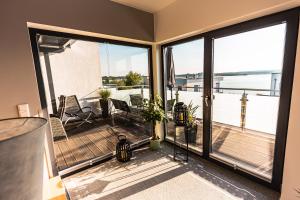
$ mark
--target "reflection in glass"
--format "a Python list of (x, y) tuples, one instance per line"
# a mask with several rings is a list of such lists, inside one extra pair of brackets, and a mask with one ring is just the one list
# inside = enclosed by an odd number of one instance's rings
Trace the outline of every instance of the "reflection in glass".
[(283, 54), (285, 38), (285, 24), (278, 25), (256, 30), (220, 38), (214, 39), (214, 54), (213, 93), (214, 97), (212, 111), (213, 111), (212, 118), (213, 122), (212, 131), (212, 156), (231, 164), (241, 169), (246, 170), (268, 180), (271, 180), (276, 129), (278, 112)]
[[(188, 106), (191, 102), (194, 107), (198, 107), (195, 113), (196, 120), (195, 121), (195, 131), (189, 132), (190, 135), (189, 140), (189, 147), (193, 150), (197, 152), (202, 152), (202, 138), (203, 120), (202, 107), (203, 85), (203, 68), (204, 40), (202, 39), (192, 41), (172, 46), (174, 63), (175, 69), (175, 74), (176, 84), (172, 91), (166, 87), (167, 112), (169, 120), (167, 124), (167, 139), (172, 140), (175, 133), (175, 128), (174, 123), (172, 119), (173, 117), (172, 102), (183, 102)], [(177, 136), (177, 140), (179, 144), (184, 144), (185, 142), (184, 128), (177, 128), (176, 131)], [(192, 137), (193, 134), (196, 137)]]

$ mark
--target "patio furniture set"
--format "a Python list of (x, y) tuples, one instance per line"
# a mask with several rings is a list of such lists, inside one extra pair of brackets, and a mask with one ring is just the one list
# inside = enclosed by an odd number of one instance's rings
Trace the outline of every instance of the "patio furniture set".
[[(81, 107), (81, 106), (76, 95), (67, 96), (61, 95), (59, 98), (59, 107), (57, 113), (50, 115), (50, 122), (53, 135), (53, 138), (57, 139), (64, 137), (68, 139), (66, 128), (68, 125), (76, 123), (74, 128), (78, 128), (85, 124), (92, 124), (98, 121), (95, 120), (100, 117), (94, 112), (90, 106)], [(132, 121), (142, 123), (143, 119), (141, 115), (143, 108), (143, 100), (142, 95), (138, 94), (130, 94), (130, 107), (126, 101), (111, 98), (110, 101), (111, 102), (109, 108), (113, 127), (115, 123), (115, 118), (119, 117), (128, 121)], [(168, 110), (172, 110), (172, 107), (175, 102), (171, 101), (167, 104), (172, 104), (172, 105), (168, 105)]]

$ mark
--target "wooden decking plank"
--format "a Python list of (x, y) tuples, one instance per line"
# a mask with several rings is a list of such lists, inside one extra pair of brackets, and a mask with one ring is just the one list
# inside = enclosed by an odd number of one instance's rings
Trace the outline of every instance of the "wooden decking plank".
[[(266, 166), (265, 163), (269, 163), (273, 161), (274, 145), (275, 140), (271, 137), (265, 136), (261, 133), (255, 134), (246, 131), (244, 132), (229, 128), (225, 126), (218, 126), (220, 125), (214, 127), (212, 136), (214, 141), (213, 144), (214, 154), (219, 154), (220, 159), (232, 160), (229, 162), (235, 163), (242, 167), (262, 175), (269, 175), (268, 173), (272, 171), (272, 164)], [(196, 140), (196, 145), (193, 145), (202, 152), (201, 145), (202, 147), (202, 137), (198, 126), (198, 132)], [(185, 143), (184, 133), (176, 141), (183, 143)], [(169, 136), (172, 138), (174, 134), (169, 132)]]
[(118, 134), (122, 134), (126, 136), (129, 141), (133, 143), (137, 142), (142, 139), (144, 139), (146, 138), (142, 138), (140, 135), (140, 137), (135, 135), (128, 131), (123, 129), (121, 129), (118, 127), (114, 128), (116, 127), (111, 128)]
[(272, 146), (267, 146), (264, 148), (258, 147), (254, 145), (248, 144), (245, 142), (237, 141), (229, 139), (228, 138), (227, 140), (216, 142), (211, 146), (216, 147), (227, 147), (230, 151), (230, 149), (234, 150), (235, 149), (244, 151), (248, 151), (247, 152), (255, 155), (256, 154), (260, 155), (264, 157), (268, 156), (273, 155), (274, 149)]
[(87, 155), (84, 151), (86, 149), (82, 148), (81, 148), (83, 144), (79, 143), (81, 142), (76, 142), (77, 139), (75, 138), (70, 138), (69, 140), (70, 146), (71, 144), (74, 148), (74, 155), (76, 159), (77, 162), (80, 162), (85, 161), (89, 159), (91, 158), (88, 156)]
[(75, 157), (73, 156), (73, 152), (70, 151), (68, 145), (69, 144), (65, 141), (63, 142), (58, 143), (59, 147), (66, 162), (68, 167), (73, 166), (76, 161)]
[(98, 148), (93, 142), (94, 141), (92, 141), (85, 135), (86, 136), (81, 136), (79, 137), (84, 144), (85, 144), (94, 155), (94, 157), (104, 156), (103, 155), (103, 154), (101, 150), (99, 149)]
[(232, 159), (236, 160), (237, 163), (243, 162), (250, 163), (254, 166), (260, 166), (261, 164), (262, 163), (269, 162), (271, 158), (272, 157), (266, 158), (268, 157), (263, 157), (257, 154), (250, 153), (252, 152), (247, 152), (247, 151), (240, 148), (241, 149), (236, 149), (225, 147), (221, 148), (223, 149), (216, 150), (215, 151), (213, 147), (213, 153), (221, 153), (222, 155), (230, 157)]
[(106, 138), (102, 137), (101, 136), (99, 133), (93, 133), (95, 134), (90, 134), (86, 136), (90, 139), (90, 140), (94, 142), (94, 143), (98, 148), (99, 149), (100, 149), (103, 155), (105, 155), (111, 153), (111, 151), (105, 144), (105, 142)]
[(52, 146), (54, 146), (54, 152), (56, 156), (56, 162), (57, 166), (59, 169), (60, 170), (64, 169), (68, 166), (67, 165), (64, 159), (61, 151), (57, 143), (56, 143)]
[[(228, 137), (236, 141), (244, 141), (248, 144), (254, 145), (259, 147), (263, 147), (267, 144), (274, 145), (275, 140), (262, 138), (258, 136), (249, 134), (245, 132), (246, 133), (240, 132), (234, 132), (230, 131), (228, 134)], [(222, 135), (226, 134), (228, 133), (222, 132), (221, 133)]]
[(84, 161), (94, 158), (94, 155), (86, 145), (82, 142), (80, 138), (76, 136), (77, 137), (72, 138), (73, 140), (73, 141), (78, 149), (80, 153), (80, 156), (82, 157), (78, 158), (82, 161)]
[(98, 156), (106, 155), (115, 151), (115, 147), (117, 142), (118, 142), (117, 137), (117, 132), (127, 135), (128, 139), (134, 141), (132, 142), (136, 141), (142, 137), (134, 135), (134, 131), (132, 132), (126, 128), (118, 127), (118, 129), (113, 131), (107, 128), (98, 128), (92, 129), (79, 133), (75, 135), (69, 136), (69, 140), (59, 141), (54, 142), (55, 150), (55, 154), (57, 158), (57, 164), (60, 171), (68, 167), (70, 167)]
[(112, 136), (111, 133), (106, 130), (102, 130), (104, 131), (99, 132), (105, 139), (106, 137), (106, 139), (105, 143), (108, 148), (112, 151), (115, 151), (115, 147), (117, 142), (117, 140), (116, 136)]

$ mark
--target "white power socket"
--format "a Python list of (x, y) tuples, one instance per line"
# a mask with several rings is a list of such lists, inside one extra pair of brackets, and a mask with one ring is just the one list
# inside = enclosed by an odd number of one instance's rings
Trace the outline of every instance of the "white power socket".
[(21, 105), (17, 105), (18, 109), (19, 117), (30, 117), (29, 105), (27, 104), (19, 104)]

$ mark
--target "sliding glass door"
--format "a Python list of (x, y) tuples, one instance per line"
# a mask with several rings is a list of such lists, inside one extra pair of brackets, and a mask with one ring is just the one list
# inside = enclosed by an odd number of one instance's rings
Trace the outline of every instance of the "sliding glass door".
[[(174, 135), (176, 132), (178, 145), (183, 145), (187, 142), (184, 140), (186, 140), (183, 127), (175, 127), (173, 120), (173, 107), (176, 102), (183, 102), (193, 108), (197, 108), (194, 114), (195, 119), (194, 124), (193, 135), (189, 137), (190, 149), (198, 153), (202, 153), (202, 149), (203, 139), (202, 140), (203, 132), (203, 108), (202, 104), (203, 90), (203, 67), (204, 45), (204, 41), (201, 37), (200, 39), (195, 40), (176, 45), (172, 45), (165, 49), (165, 54), (172, 54), (175, 72), (175, 79), (176, 79), (174, 87), (165, 86), (166, 94), (166, 112), (169, 120), (167, 124), (167, 139), (173, 142)], [(167, 79), (167, 74), (170, 72), (165, 73)]]
[[(167, 86), (168, 63), (164, 62), (165, 101), (175, 98), (176, 102), (182, 102), (189, 106), (190, 101), (199, 106), (195, 117), (199, 123), (197, 133), (197, 141), (191, 144), (191, 151), (201, 152), (202, 157), (230, 168), (279, 190), (281, 186), (284, 161), (285, 146), (288, 124), (296, 51), (299, 18), (299, 9), (293, 9), (287, 11), (234, 25), (163, 45), (161, 50), (165, 54), (171, 47), (173, 51), (176, 84), (171, 93)], [(174, 134), (179, 135), (180, 131), (175, 130), (172, 121), (172, 114), (166, 128), (167, 132), (166, 139), (171, 142)], [(184, 141), (174, 145), (184, 145)], [(166, 105), (166, 113), (170, 107)], [(163, 57), (165, 62), (167, 57)]]
[(272, 174), (277, 123), (283, 62), (286, 27), (286, 23), (278, 25), (218, 38), (213, 39), (213, 86), (212, 91), (213, 95), (212, 108), (212, 122), (211, 141), (212, 149), (211, 156), (226, 162), (237, 168), (248, 171), (267, 180), (271, 180)]
[(143, 107), (143, 101), (151, 99), (153, 91), (152, 83), (151, 46), (138, 44), (121, 42), (91, 37), (31, 29), (30, 32), (41, 100), (41, 105), (49, 114), (50, 130), (52, 134), (54, 154), (57, 169), (62, 176), (84, 168), (98, 162), (102, 161), (115, 155), (116, 146), (120, 135), (126, 136), (133, 149), (149, 142), (152, 132), (152, 124), (145, 122), (141, 114)]

